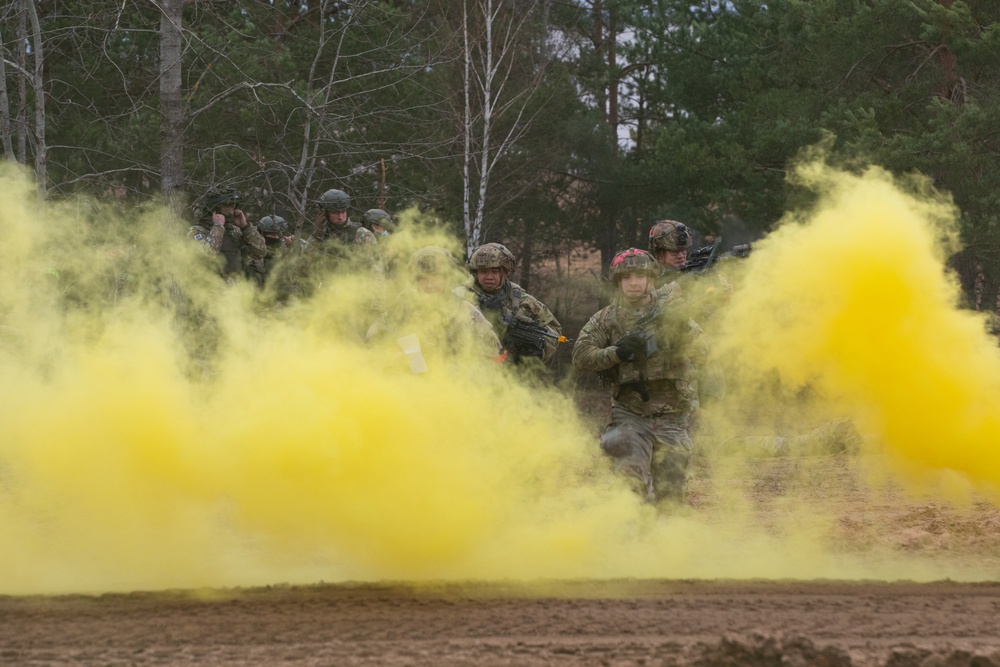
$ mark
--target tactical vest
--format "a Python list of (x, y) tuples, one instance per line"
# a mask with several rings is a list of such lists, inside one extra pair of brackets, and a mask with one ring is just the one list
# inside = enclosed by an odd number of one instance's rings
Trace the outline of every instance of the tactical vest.
[(515, 317), (519, 310), (524, 293), (520, 287), (508, 280), (497, 294), (491, 295), (484, 292), (477, 282), (472, 288), (476, 296), (479, 309), (488, 317), (492, 314), (499, 319), (504, 318), (509, 319)]
[[(675, 334), (669, 335), (669, 329), (678, 329), (678, 323), (668, 321), (672, 313), (664, 312), (652, 328), (656, 343), (656, 350), (642, 362), (623, 362), (614, 367), (617, 371), (616, 385), (663, 380), (682, 380), (691, 381), (694, 377), (694, 369), (690, 359), (693, 350), (687, 349), (691, 342), (690, 337)], [(648, 311), (635, 311), (626, 308), (619, 302), (610, 307), (614, 310), (609, 313), (609, 324), (614, 337), (612, 343), (631, 331), (635, 326), (638, 319)], [(661, 300), (660, 306), (666, 308)], [(680, 325), (686, 327), (686, 321)]]
[(328, 223), (326, 226), (327, 239), (333, 239), (343, 244), (350, 245), (356, 243), (358, 230), (362, 228), (361, 224), (351, 221), (347, 221), (344, 225), (339, 227)]
[(228, 223), (225, 227), (225, 232), (219, 253), (224, 257), (224, 265), (221, 273), (225, 276), (243, 271), (242, 240), (242, 236), (240, 232), (230, 225)]

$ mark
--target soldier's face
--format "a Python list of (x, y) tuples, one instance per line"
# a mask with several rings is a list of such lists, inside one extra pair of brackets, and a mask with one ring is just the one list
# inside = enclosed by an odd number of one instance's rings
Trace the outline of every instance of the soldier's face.
[(233, 217), (235, 210), (235, 203), (222, 203), (216, 208), (217, 212), (223, 215), (228, 219)]
[(439, 273), (430, 273), (426, 274), (418, 274), (416, 277), (416, 284), (419, 290), (426, 294), (443, 294), (447, 288), (446, 275)]
[(658, 262), (665, 267), (676, 269), (683, 267), (687, 259), (687, 249), (675, 250), (677, 251), (663, 250), (656, 250), (655, 255)]
[(490, 292), (499, 290), (503, 285), (505, 278), (505, 274), (504, 269), (497, 267), (491, 268), (482, 268), (476, 270), (476, 278), (478, 283), (485, 291)]
[(642, 299), (647, 293), (653, 289), (653, 279), (644, 273), (632, 272), (631, 271), (622, 276), (620, 283), (620, 288), (624, 297), (628, 301), (632, 301)]
[(340, 226), (346, 224), (347, 218), (347, 210), (342, 211), (326, 211), (327, 220), (332, 224)]

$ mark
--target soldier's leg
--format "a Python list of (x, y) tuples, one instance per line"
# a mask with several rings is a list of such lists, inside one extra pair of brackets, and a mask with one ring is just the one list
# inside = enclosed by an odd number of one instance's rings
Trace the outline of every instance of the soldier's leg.
[(651, 470), (654, 491), (657, 501), (684, 502), (686, 498), (686, 487), (688, 480), (693, 446), (689, 428), (689, 421), (687, 413), (657, 418), (652, 422), (656, 440), (652, 455)]
[(656, 437), (650, 426), (650, 421), (618, 407), (613, 407), (612, 412), (612, 419), (601, 438), (601, 450), (613, 459), (615, 464), (615, 471), (624, 475), (630, 480), (638, 494), (645, 500), (651, 502), (655, 500), (651, 470), (653, 450)]

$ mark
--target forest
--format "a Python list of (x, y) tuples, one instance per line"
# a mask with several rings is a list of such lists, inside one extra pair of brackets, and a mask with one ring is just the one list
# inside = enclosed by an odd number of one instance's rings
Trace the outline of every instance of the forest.
[(530, 288), (532, 267), (574, 246), (599, 250), (605, 268), (617, 249), (644, 244), (652, 220), (673, 217), (734, 244), (762, 237), (788, 212), (807, 206), (813, 195), (785, 178), (798, 160), (820, 158), (844, 170), (883, 166), (916, 192), (932, 189), (951, 195), (959, 211), (963, 250), (950, 259), (973, 308), (996, 310), (1000, 272), (1000, 4), (992, 0), (498, 0), (120, 0), (11, 0), (0, 11), (0, 131), (4, 158), (32, 170), (40, 198), (59, 199), (85, 194), (130, 207), (163, 200), (187, 218), (210, 187), (238, 190), (251, 211), (301, 220), (311, 216), (318, 196), (332, 186), (350, 192), (355, 218), (367, 208), (430, 210), (452, 225), (469, 249), (485, 241), (504, 241), (520, 257), (521, 283)]

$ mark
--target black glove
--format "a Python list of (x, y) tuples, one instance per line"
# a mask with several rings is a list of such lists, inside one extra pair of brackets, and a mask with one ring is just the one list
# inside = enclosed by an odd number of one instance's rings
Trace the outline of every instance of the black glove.
[(615, 344), (616, 353), (619, 359), (624, 362), (629, 362), (633, 361), (646, 351), (646, 338), (643, 334), (637, 333), (631, 333), (618, 340)]

